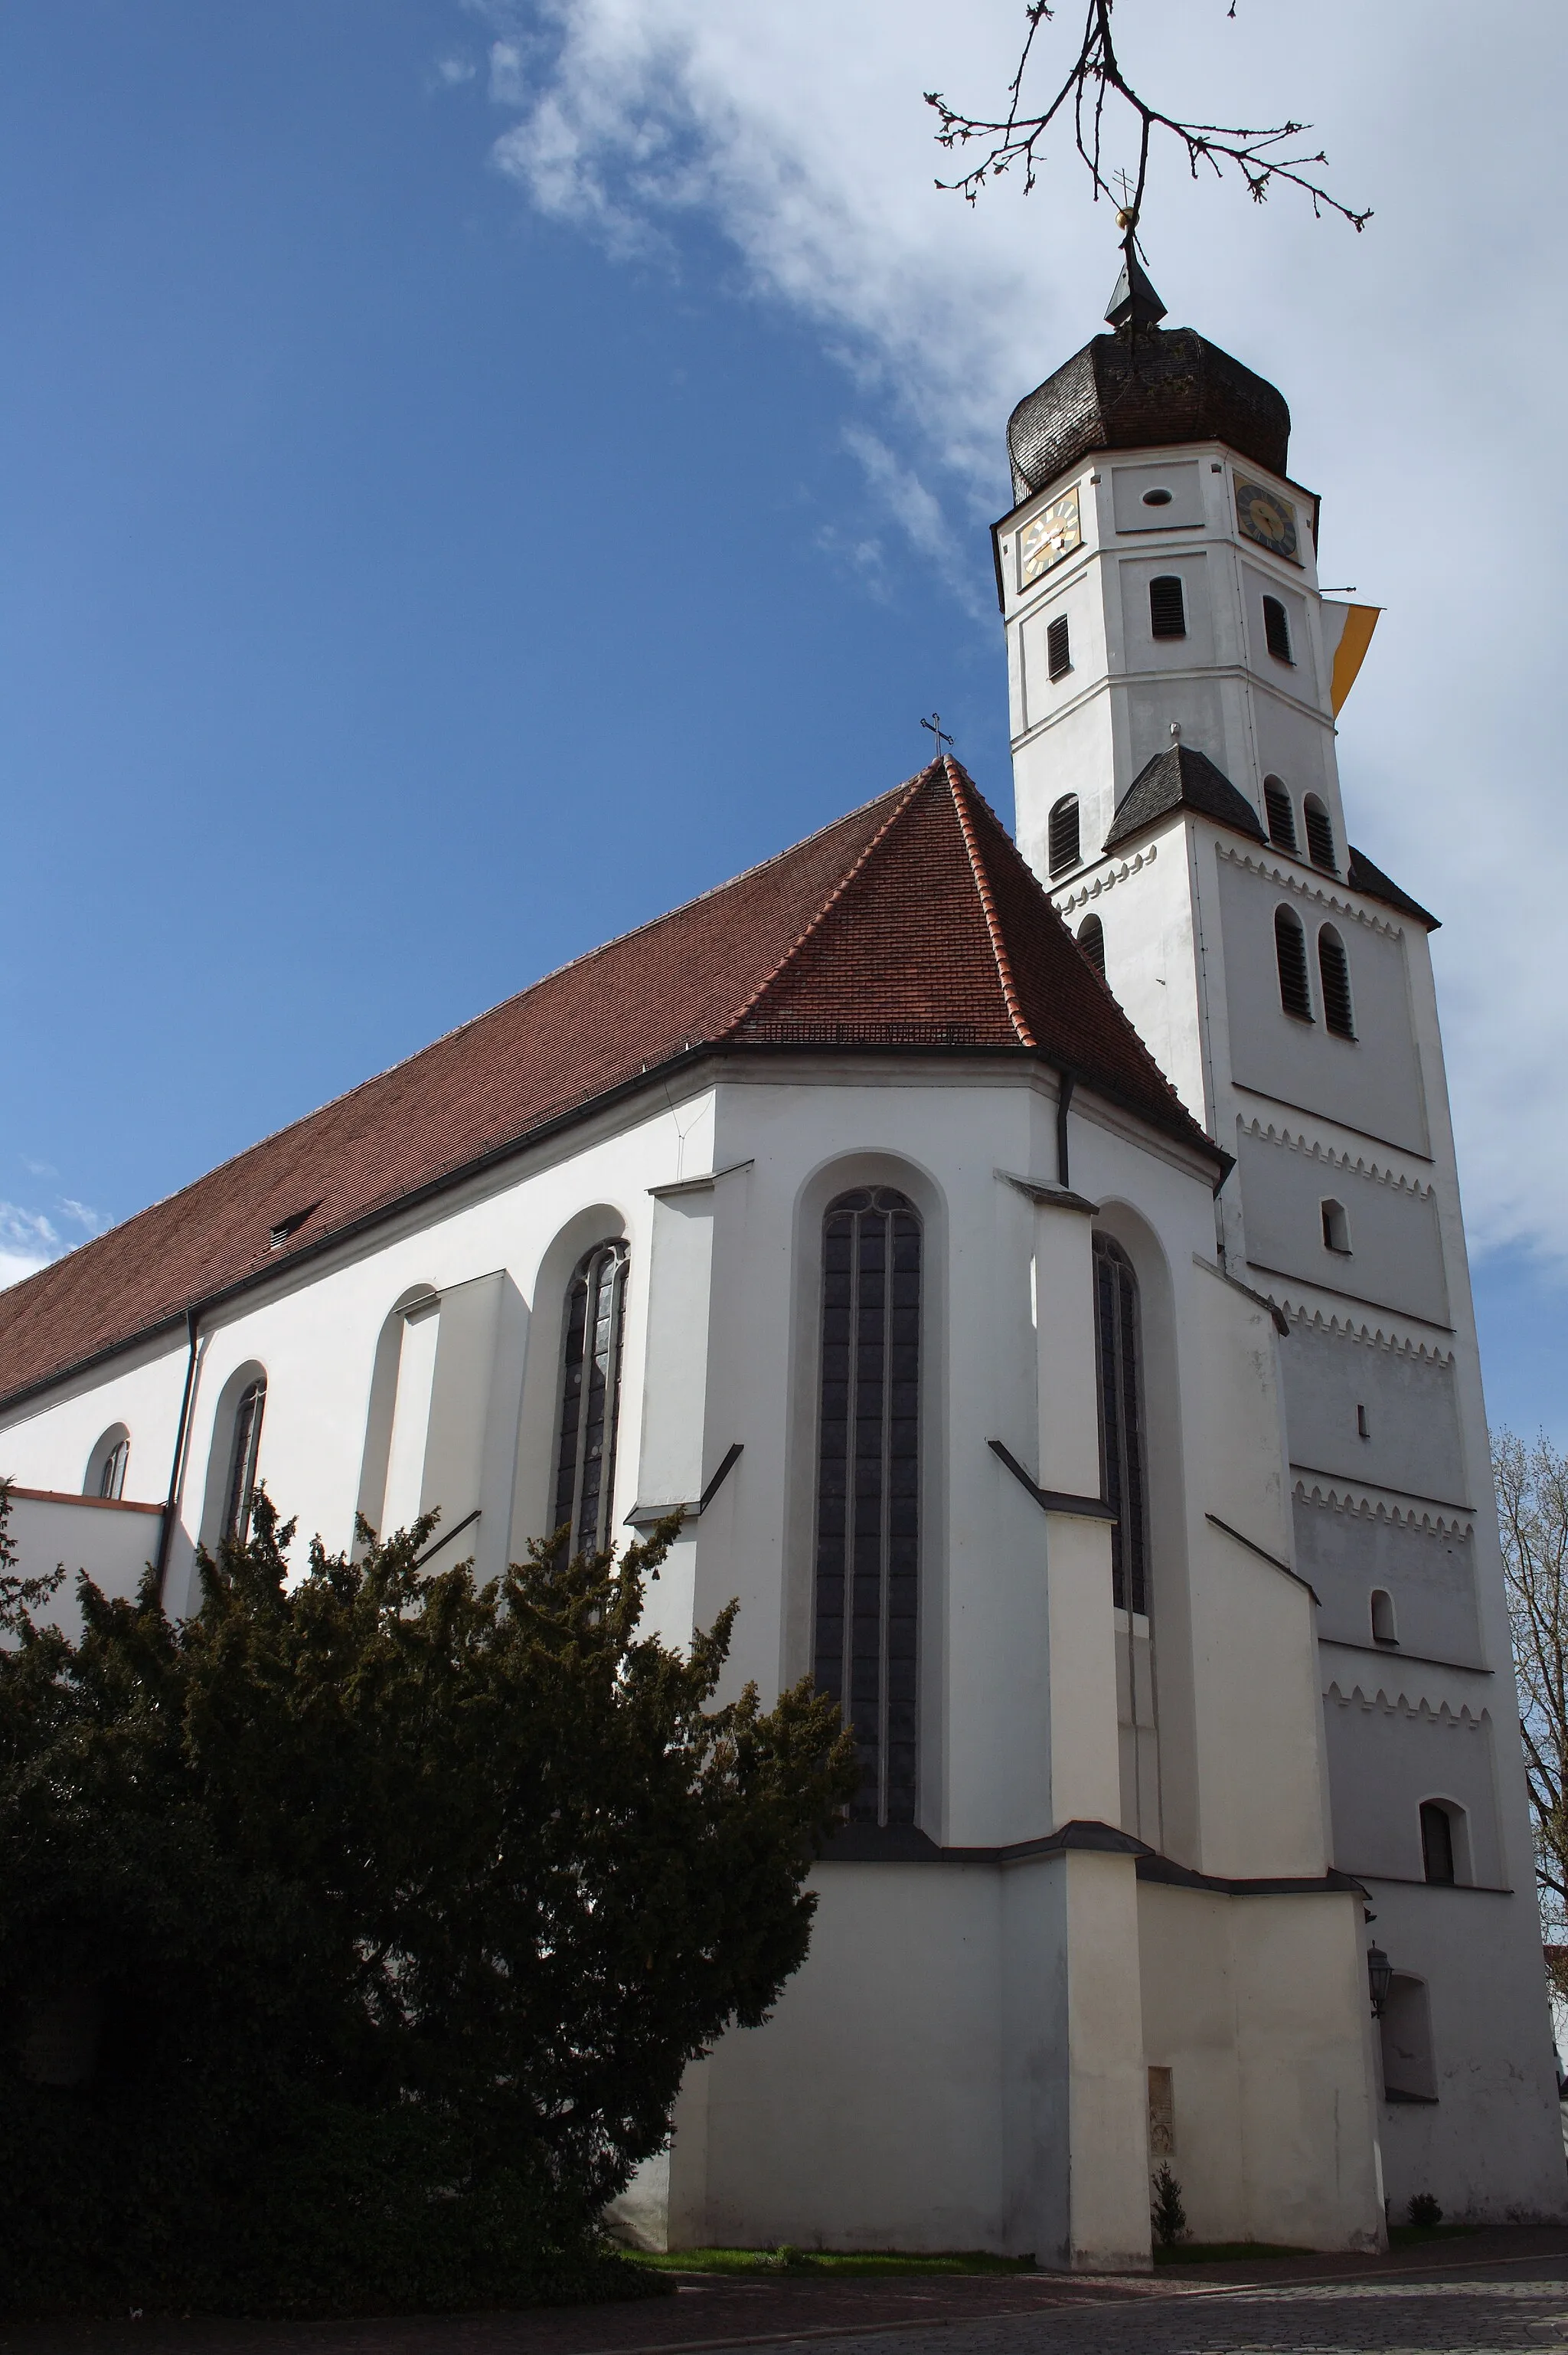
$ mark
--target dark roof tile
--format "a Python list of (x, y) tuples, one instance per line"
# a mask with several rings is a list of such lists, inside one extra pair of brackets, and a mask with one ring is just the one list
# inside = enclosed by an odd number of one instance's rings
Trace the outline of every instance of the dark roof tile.
[(1351, 845), (1349, 851), (1348, 885), (1364, 896), (1380, 901), (1411, 917), (1430, 931), (1440, 928), (1440, 921), (1407, 894), (1363, 853)]
[(1179, 808), (1191, 809), (1260, 842), (1266, 839), (1264, 828), (1252, 805), (1206, 755), (1194, 747), (1178, 743), (1151, 759), (1139, 773), (1117, 810), (1103, 847), (1107, 852), (1126, 843), (1144, 828)]
[[(0, 1295), (0, 1396), (15, 1398), (178, 1319), (187, 1310), (502, 1153), (694, 1048), (742, 1053), (777, 1048), (970, 1048), (1039, 1052), (1211, 1158), (1223, 1158), (1189, 1115), (967, 774), (949, 758), (757, 868), (577, 961)], [(315, 1207), (276, 1247), (270, 1237), (308, 1202)]]

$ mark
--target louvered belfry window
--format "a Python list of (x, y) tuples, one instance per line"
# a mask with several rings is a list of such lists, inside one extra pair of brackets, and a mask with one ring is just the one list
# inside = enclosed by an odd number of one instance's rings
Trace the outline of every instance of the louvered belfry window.
[(1051, 810), (1048, 822), (1048, 855), (1050, 873), (1053, 878), (1065, 872), (1080, 862), (1080, 825), (1079, 805), (1076, 795), (1067, 795), (1059, 800)]
[(1102, 1463), (1102, 1492), (1118, 1517), (1112, 1529), (1113, 1602), (1116, 1607), (1141, 1614), (1147, 1611), (1147, 1526), (1142, 1399), (1137, 1282), (1127, 1253), (1107, 1235), (1097, 1231), (1093, 1242), (1097, 1318), (1097, 1360)]
[(1270, 655), (1284, 664), (1294, 664), (1288, 618), (1285, 605), (1279, 599), (1266, 594), (1262, 600), (1266, 643)]
[(1051, 619), (1046, 631), (1047, 662), (1049, 678), (1054, 682), (1067, 675), (1073, 667), (1071, 657), (1069, 623), (1065, 614)]
[(1091, 913), (1084, 919), (1076, 936), (1078, 945), (1103, 978), (1106, 972), (1106, 954), (1102, 922), (1097, 915)]
[(1270, 775), (1265, 779), (1264, 789), (1269, 837), (1273, 844), (1296, 854), (1298, 848), (1293, 806), (1288, 792), (1278, 778)]
[(1180, 576), (1157, 576), (1150, 581), (1150, 634), (1157, 639), (1182, 638), (1187, 633), (1183, 584)]
[(916, 1802), (917, 1707), (919, 1403), (922, 1230), (918, 1212), (903, 1193), (880, 1186), (841, 1195), (825, 1216), (818, 1470), (813, 1670), (817, 1689), (839, 1700), (853, 1731), (862, 1774), (850, 1819), (881, 1825), (915, 1822)]
[(1274, 959), (1278, 964), (1278, 1003), (1299, 1022), (1311, 1022), (1311, 983), (1307, 978), (1307, 937), (1302, 931), (1302, 922), (1291, 908), (1274, 908)]
[(1334, 929), (1325, 925), (1318, 934), (1318, 954), (1326, 1028), (1334, 1035), (1349, 1039), (1355, 1039), (1353, 1010), (1347, 956), (1341, 939)]
[(1308, 795), (1303, 809), (1308, 852), (1313, 864), (1327, 871), (1337, 873), (1338, 868), (1332, 824), (1326, 807), (1316, 796)]
[(1280, 1001), (1284, 1012), (1298, 1019), (1310, 1022), (1313, 1018), (1305, 937), (1301, 922), (1291, 910), (1282, 906), (1276, 911), (1275, 930)]
[(567, 1526), (570, 1552), (601, 1551), (610, 1543), (629, 1248), (624, 1240), (612, 1239), (592, 1248), (577, 1265), (567, 1296), (555, 1505), (555, 1526)]

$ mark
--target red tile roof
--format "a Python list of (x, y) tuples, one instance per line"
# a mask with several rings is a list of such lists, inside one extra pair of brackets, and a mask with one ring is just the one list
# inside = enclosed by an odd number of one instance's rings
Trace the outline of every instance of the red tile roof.
[[(580, 959), (0, 1295), (0, 1401), (18, 1396), (180, 1318), (188, 1307), (242, 1284), (570, 1117), (692, 1051), (757, 1052), (772, 1047), (1010, 1050), (1044, 1057), (1217, 1162), (1224, 1159), (1186, 1112), (967, 773), (949, 757), (760, 867)], [(310, 1205), (310, 1215), (275, 1249), (269, 1237)]]

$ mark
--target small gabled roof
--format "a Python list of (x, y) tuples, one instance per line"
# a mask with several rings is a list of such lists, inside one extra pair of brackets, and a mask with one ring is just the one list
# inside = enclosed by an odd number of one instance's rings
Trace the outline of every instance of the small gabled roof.
[(1380, 901), (1412, 918), (1429, 931), (1440, 928), (1440, 921), (1407, 894), (1362, 852), (1353, 845), (1349, 847), (1347, 883), (1364, 896)]
[[(1118, 806), (1102, 848), (1107, 854), (1177, 809), (1189, 808), (1263, 844), (1268, 838), (1254, 807), (1207, 756), (1195, 748), (1178, 743), (1148, 762)], [(1431, 931), (1440, 928), (1440, 921), (1412, 898), (1361, 850), (1350, 845), (1345, 881), (1351, 890), (1401, 911)]]
[(1139, 772), (1118, 808), (1103, 846), (1107, 853), (1175, 810), (1188, 808), (1260, 842), (1266, 840), (1263, 826), (1250, 802), (1201, 750), (1179, 742), (1154, 757)]
[(792, 1050), (992, 1051), (1044, 1059), (1224, 1168), (1225, 1157), (1188, 1114), (967, 773), (948, 758), (767, 863), (569, 965), (0, 1295), (0, 1401), (13, 1399), (182, 1319), (188, 1308), (238, 1288), (523, 1146), (694, 1056)]

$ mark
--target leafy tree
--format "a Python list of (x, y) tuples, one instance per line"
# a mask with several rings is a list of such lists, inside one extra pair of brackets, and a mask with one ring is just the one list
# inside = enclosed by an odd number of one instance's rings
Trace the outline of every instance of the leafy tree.
[(1493, 1434), (1493, 1457), (1511, 1631), (1543, 1923), (1561, 1945), (1568, 1913), (1568, 1458), (1542, 1433), (1531, 1445), (1505, 1428)]
[(0, 2008), (10, 2030), (0, 2062), (0, 2164), (8, 2189), (0, 2303), (16, 2308), (139, 2305), (316, 2312), (496, 2303), (638, 2287), (638, 2271), (598, 2251), (596, 2216), (641, 2158), (661, 2147), (683, 2068), (731, 2023), (758, 2024), (806, 1954), (814, 1900), (802, 1882), (855, 1780), (837, 1709), (800, 1685), (765, 1712), (754, 1689), (717, 1706), (735, 1606), (681, 1657), (637, 1630), (673, 1523), (625, 1552), (566, 1559), (557, 1542), (481, 1589), (467, 1564), (431, 1577), (416, 1567), (434, 1516), (379, 1544), (362, 1524), (358, 1561), (311, 1547), (307, 1576), (290, 1584), (288, 1526), (260, 1494), (249, 1542), (200, 1558), (202, 1607), (185, 1623), (164, 1616), (149, 1577), (134, 1603), (111, 1602), (83, 1575), (79, 1642), (40, 1625), (11, 1558), (0, 1561)]
[(1152, 2179), (1155, 2197), (1150, 2211), (1151, 2230), (1156, 2243), (1160, 2247), (1173, 2248), (1188, 2236), (1188, 2222), (1181, 2198), (1181, 2187), (1172, 2173), (1168, 2161), (1163, 2161)]

